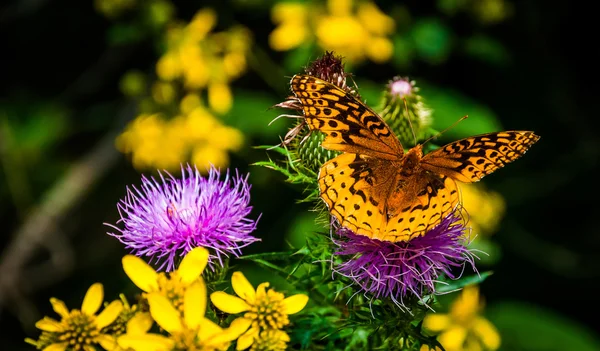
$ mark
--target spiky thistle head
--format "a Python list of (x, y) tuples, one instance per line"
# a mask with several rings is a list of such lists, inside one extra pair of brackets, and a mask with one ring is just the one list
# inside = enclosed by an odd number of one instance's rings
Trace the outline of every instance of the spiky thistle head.
[(445, 217), (440, 224), (428, 231), (423, 235), (404, 242), (395, 242), (383, 241), (356, 234), (344, 227), (337, 230), (338, 237), (333, 242), (339, 247), (335, 255), (342, 260), (336, 260), (333, 271), (353, 281), (357, 288), (373, 299), (390, 299), (399, 306), (408, 307), (407, 301), (420, 301), (425, 296), (435, 292), (435, 284), (443, 275), (451, 279), (458, 278), (453, 269), (469, 263), (474, 267), (474, 256), (467, 247), (469, 240), (464, 234), (466, 230), (464, 219), (458, 211)]

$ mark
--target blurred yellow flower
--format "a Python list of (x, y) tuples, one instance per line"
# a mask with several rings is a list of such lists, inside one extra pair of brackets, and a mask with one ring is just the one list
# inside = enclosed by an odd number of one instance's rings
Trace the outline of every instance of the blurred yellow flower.
[(166, 273), (158, 273), (142, 259), (133, 255), (127, 255), (123, 257), (122, 262), (124, 271), (134, 284), (144, 292), (144, 296), (148, 296), (150, 293), (163, 296), (168, 299), (174, 308), (182, 312), (184, 311), (184, 295), (188, 287), (192, 284), (198, 281), (203, 281), (201, 275), (208, 262), (209, 252), (205, 248), (197, 247), (188, 252), (181, 262), (177, 270), (167, 275)]
[(500, 346), (500, 337), (495, 327), (486, 319), (478, 314), (482, 308), (479, 298), (479, 288), (476, 286), (467, 286), (455, 301), (451, 304), (449, 314), (430, 314), (426, 316), (423, 322), (423, 327), (435, 333), (442, 333), (438, 336), (438, 340), (447, 351), (458, 351), (497, 350)]
[(252, 346), (254, 350), (258, 350), (260, 345), (266, 344), (281, 345), (282, 341), (288, 342), (283, 334), (274, 332), (262, 334), (262, 331), (279, 330), (290, 323), (288, 315), (297, 313), (305, 307), (308, 301), (308, 295), (298, 294), (286, 298), (283, 294), (271, 289), (267, 290), (269, 283), (261, 283), (256, 290), (241, 272), (234, 272), (232, 276), (232, 285), (235, 292), (239, 297), (233, 296), (221, 291), (212, 293), (210, 298), (215, 307), (226, 313), (233, 314), (245, 312), (242, 317), (238, 317), (234, 322), (245, 323), (247, 327), (237, 341), (236, 350), (243, 350)]
[(460, 190), (461, 192), (462, 205), (467, 212), (469, 221), (467, 225), (472, 227), (472, 233), (476, 236), (488, 236), (494, 233), (497, 229), (503, 217), (505, 210), (505, 203), (503, 198), (499, 193), (488, 190), (480, 183), (478, 184), (461, 184)]
[(204, 351), (227, 350), (229, 344), (245, 331), (249, 324), (243, 321), (232, 323), (229, 328), (224, 329), (205, 317), (207, 294), (206, 287), (202, 279), (195, 279), (186, 289), (182, 298), (183, 302), (181, 308), (175, 307), (170, 299), (162, 294), (155, 292), (148, 293), (147, 297), (151, 315), (158, 325), (169, 334), (168, 336), (151, 333), (128, 333), (117, 338), (120, 347), (124, 348), (131, 348), (137, 351), (156, 351), (189, 350)]
[(100, 346), (106, 350), (113, 350), (114, 336), (103, 333), (102, 329), (114, 322), (120, 314), (123, 307), (121, 301), (116, 300), (107, 305), (100, 314), (96, 315), (102, 304), (104, 298), (103, 285), (95, 282), (88, 290), (83, 300), (81, 310), (75, 309), (69, 311), (64, 302), (52, 297), (50, 301), (55, 312), (61, 316), (60, 322), (46, 316), (36, 323), (36, 327), (42, 330), (42, 334), (37, 341), (29, 338), (25, 340), (39, 349), (57, 351), (63, 351), (68, 349), (87, 350), (95, 349), (95, 346)]
[(229, 84), (232, 80), (240, 76), (246, 69), (246, 59), (252, 42), (250, 31), (243, 27), (237, 26), (222, 32), (211, 32), (218, 21), (216, 14), (213, 9), (203, 9), (198, 11), (192, 20), (187, 25), (181, 23), (173, 24), (169, 29), (166, 36), (167, 50), (156, 63), (156, 71), (159, 78), (164, 81), (170, 81), (181, 79), (187, 88), (192, 90), (208, 88), (208, 103), (212, 110), (219, 113), (226, 113), (231, 108), (232, 100)]
[(277, 26), (270, 35), (269, 40), (270, 46), (276, 51), (284, 51), (296, 48), (311, 38), (316, 39), (319, 45), (325, 50), (331, 50), (343, 56), (351, 62), (359, 62), (367, 58), (376, 63), (386, 62), (393, 56), (393, 44), (389, 37), (395, 30), (395, 21), (384, 13), (372, 2), (355, 2), (351, 0), (328, 0), (326, 8), (316, 8), (304, 3), (277, 3), (272, 10), (272, 20)]
[(119, 151), (126, 154), (131, 154), (133, 166), (137, 169), (155, 168), (176, 171), (184, 161), (190, 159), (202, 170), (207, 170), (209, 165), (217, 167), (226, 167), (229, 162), (228, 151), (237, 151), (242, 147), (244, 140), (243, 134), (237, 129), (224, 125), (205, 108), (201, 104), (199, 97), (195, 94), (187, 94), (180, 103), (180, 109), (182, 113), (186, 113), (168, 120), (157, 114), (150, 115), (144, 114), (139, 116), (127, 126), (123, 133), (116, 138), (116, 146)]

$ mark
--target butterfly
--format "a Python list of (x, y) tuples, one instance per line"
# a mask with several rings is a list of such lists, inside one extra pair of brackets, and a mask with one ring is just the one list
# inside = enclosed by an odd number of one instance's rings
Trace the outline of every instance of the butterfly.
[(424, 155), (422, 145), (416, 145), (405, 153), (401, 143), (381, 117), (353, 95), (331, 83), (309, 75), (294, 75), (290, 84), (292, 92), (298, 101), (310, 130), (325, 133), (322, 148), (343, 152), (321, 166), (318, 177), (320, 196), (340, 225), (360, 235), (391, 242), (405, 241), (424, 234), (457, 208), (459, 201), (459, 191), (456, 181), (467, 183), (475, 182), (518, 158), (526, 152), (540, 138), (531, 131), (507, 131), (478, 135), (453, 142)]

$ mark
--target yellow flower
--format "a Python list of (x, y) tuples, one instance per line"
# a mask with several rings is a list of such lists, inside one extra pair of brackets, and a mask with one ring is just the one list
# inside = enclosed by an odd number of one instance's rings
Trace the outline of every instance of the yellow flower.
[(203, 351), (226, 350), (230, 343), (234, 340), (248, 328), (249, 322), (244, 321), (234, 322), (228, 329), (223, 329), (205, 317), (207, 291), (202, 279), (196, 279), (192, 284), (188, 286), (183, 297), (183, 313), (175, 307), (167, 297), (157, 292), (151, 292), (147, 294), (151, 315), (158, 325), (167, 332), (169, 336), (151, 333), (136, 334), (128, 333), (118, 338), (119, 345), (123, 348), (131, 348), (137, 351), (163, 351), (178, 350)]
[(106, 350), (113, 350), (114, 336), (104, 333), (102, 329), (115, 321), (119, 315), (123, 307), (121, 302), (116, 300), (107, 305), (100, 314), (96, 315), (103, 302), (103, 285), (95, 282), (88, 290), (83, 300), (81, 310), (75, 309), (69, 311), (63, 301), (54, 298), (50, 299), (54, 311), (61, 316), (60, 322), (46, 316), (36, 323), (36, 328), (43, 330), (39, 340), (25, 339), (29, 343), (47, 351), (63, 351), (69, 349), (89, 351), (96, 350), (95, 346), (99, 345)]
[(182, 130), (184, 129), (182, 117), (166, 120), (157, 114), (148, 115), (142, 114), (129, 124), (123, 133), (116, 138), (116, 146), (119, 151), (132, 154), (132, 162), (135, 168), (139, 169), (150, 168), (155, 168), (171, 170), (175, 170), (179, 168), (181, 163), (186, 157), (189, 147), (182, 135)]
[(251, 351), (283, 351), (287, 349), (287, 344), (290, 340), (290, 339), (287, 333), (281, 330), (275, 329), (268, 329), (260, 332), (257, 338), (252, 345)]
[[(288, 315), (297, 313), (305, 307), (308, 301), (308, 295), (298, 294), (285, 298), (283, 294), (271, 289), (267, 290), (269, 283), (261, 283), (256, 290), (241, 272), (234, 272), (232, 278), (232, 286), (239, 298), (220, 291), (212, 293), (210, 297), (214, 305), (223, 312), (234, 314), (245, 312), (242, 317), (237, 318), (234, 322), (247, 323), (249, 328), (238, 338), (236, 350), (243, 350), (254, 345), (260, 345), (261, 331), (276, 329), (281, 329), (290, 323)], [(266, 333), (263, 340), (282, 340), (286, 338), (280, 334), (270, 334)]]
[(471, 226), (475, 235), (491, 235), (496, 231), (505, 211), (505, 203), (503, 197), (497, 192), (487, 190), (482, 184), (460, 184), (461, 196), (463, 207), (467, 210), (469, 220), (468, 225)]
[(209, 252), (205, 248), (197, 247), (188, 252), (181, 262), (177, 270), (172, 272), (168, 275), (165, 273), (158, 273), (149, 265), (139, 257), (132, 255), (123, 256), (122, 262), (124, 271), (134, 284), (144, 291), (146, 296), (152, 293), (163, 296), (169, 300), (176, 308), (182, 312), (184, 311), (184, 295), (186, 290), (191, 284), (202, 280), (201, 275), (208, 262)]
[(276, 4), (272, 10), (272, 20), (277, 26), (270, 35), (269, 40), (270, 45), (274, 50), (283, 51), (295, 48), (307, 42), (310, 37), (315, 38), (320, 46), (326, 50), (332, 50), (345, 57), (348, 61), (359, 62), (366, 58), (378, 63), (387, 62), (393, 54), (393, 44), (389, 37), (395, 30), (395, 21), (383, 12), (372, 2), (360, 2), (356, 4), (351, 0), (328, 0), (326, 8), (311, 9), (308, 4), (298, 3), (286, 3)]
[(477, 286), (467, 286), (455, 301), (452, 303), (449, 314), (432, 314), (426, 316), (423, 323), (423, 327), (433, 332), (441, 332), (437, 339), (447, 351), (472, 351), (484, 349), (487, 350), (495, 350), (499, 348), (500, 344), (500, 337), (495, 327), (486, 319), (478, 314), (482, 308), (479, 299), (479, 290)]

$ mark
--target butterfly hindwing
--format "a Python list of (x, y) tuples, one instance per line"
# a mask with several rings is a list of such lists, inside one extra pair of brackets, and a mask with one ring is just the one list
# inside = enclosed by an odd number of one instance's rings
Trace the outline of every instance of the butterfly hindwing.
[(398, 177), (398, 182), (395, 190), (388, 199), (388, 221), (383, 240), (392, 241), (407, 241), (416, 236), (422, 235), (428, 230), (432, 228), (455, 209), (459, 201), (459, 191), (456, 183), (452, 178), (423, 170), (407, 178)]
[(383, 120), (367, 106), (351, 94), (332, 84), (318, 78), (306, 75), (295, 75), (291, 81), (291, 89), (295, 96), (300, 100), (305, 118), (311, 130), (319, 130), (327, 135), (321, 146), (327, 149), (359, 154), (370, 155), (381, 159), (396, 160), (402, 155), (403, 151), (401, 144)]
[(532, 144), (538, 141), (539, 137), (532, 132), (526, 131), (505, 131), (480, 135), (467, 138), (450, 143), (424, 156), (421, 161), (421, 166), (425, 169), (435, 173), (443, 174), (462, 182), (469, 183), (478, 181), (485, 176), (522, 156)]
[(377, 238), (384, 234), (379, 232), (384, 230), (386, 224), (385, 205), (393, 186), (393, 180), (394, 170), (389, 168), (391, 163), (356, 154), (344, 153), (326, 162), (321, 168), (318, 179), (321, 197), (327, 205), (331, 214), (338, 219), (340, 225), (346, 227), (359, 234)]

